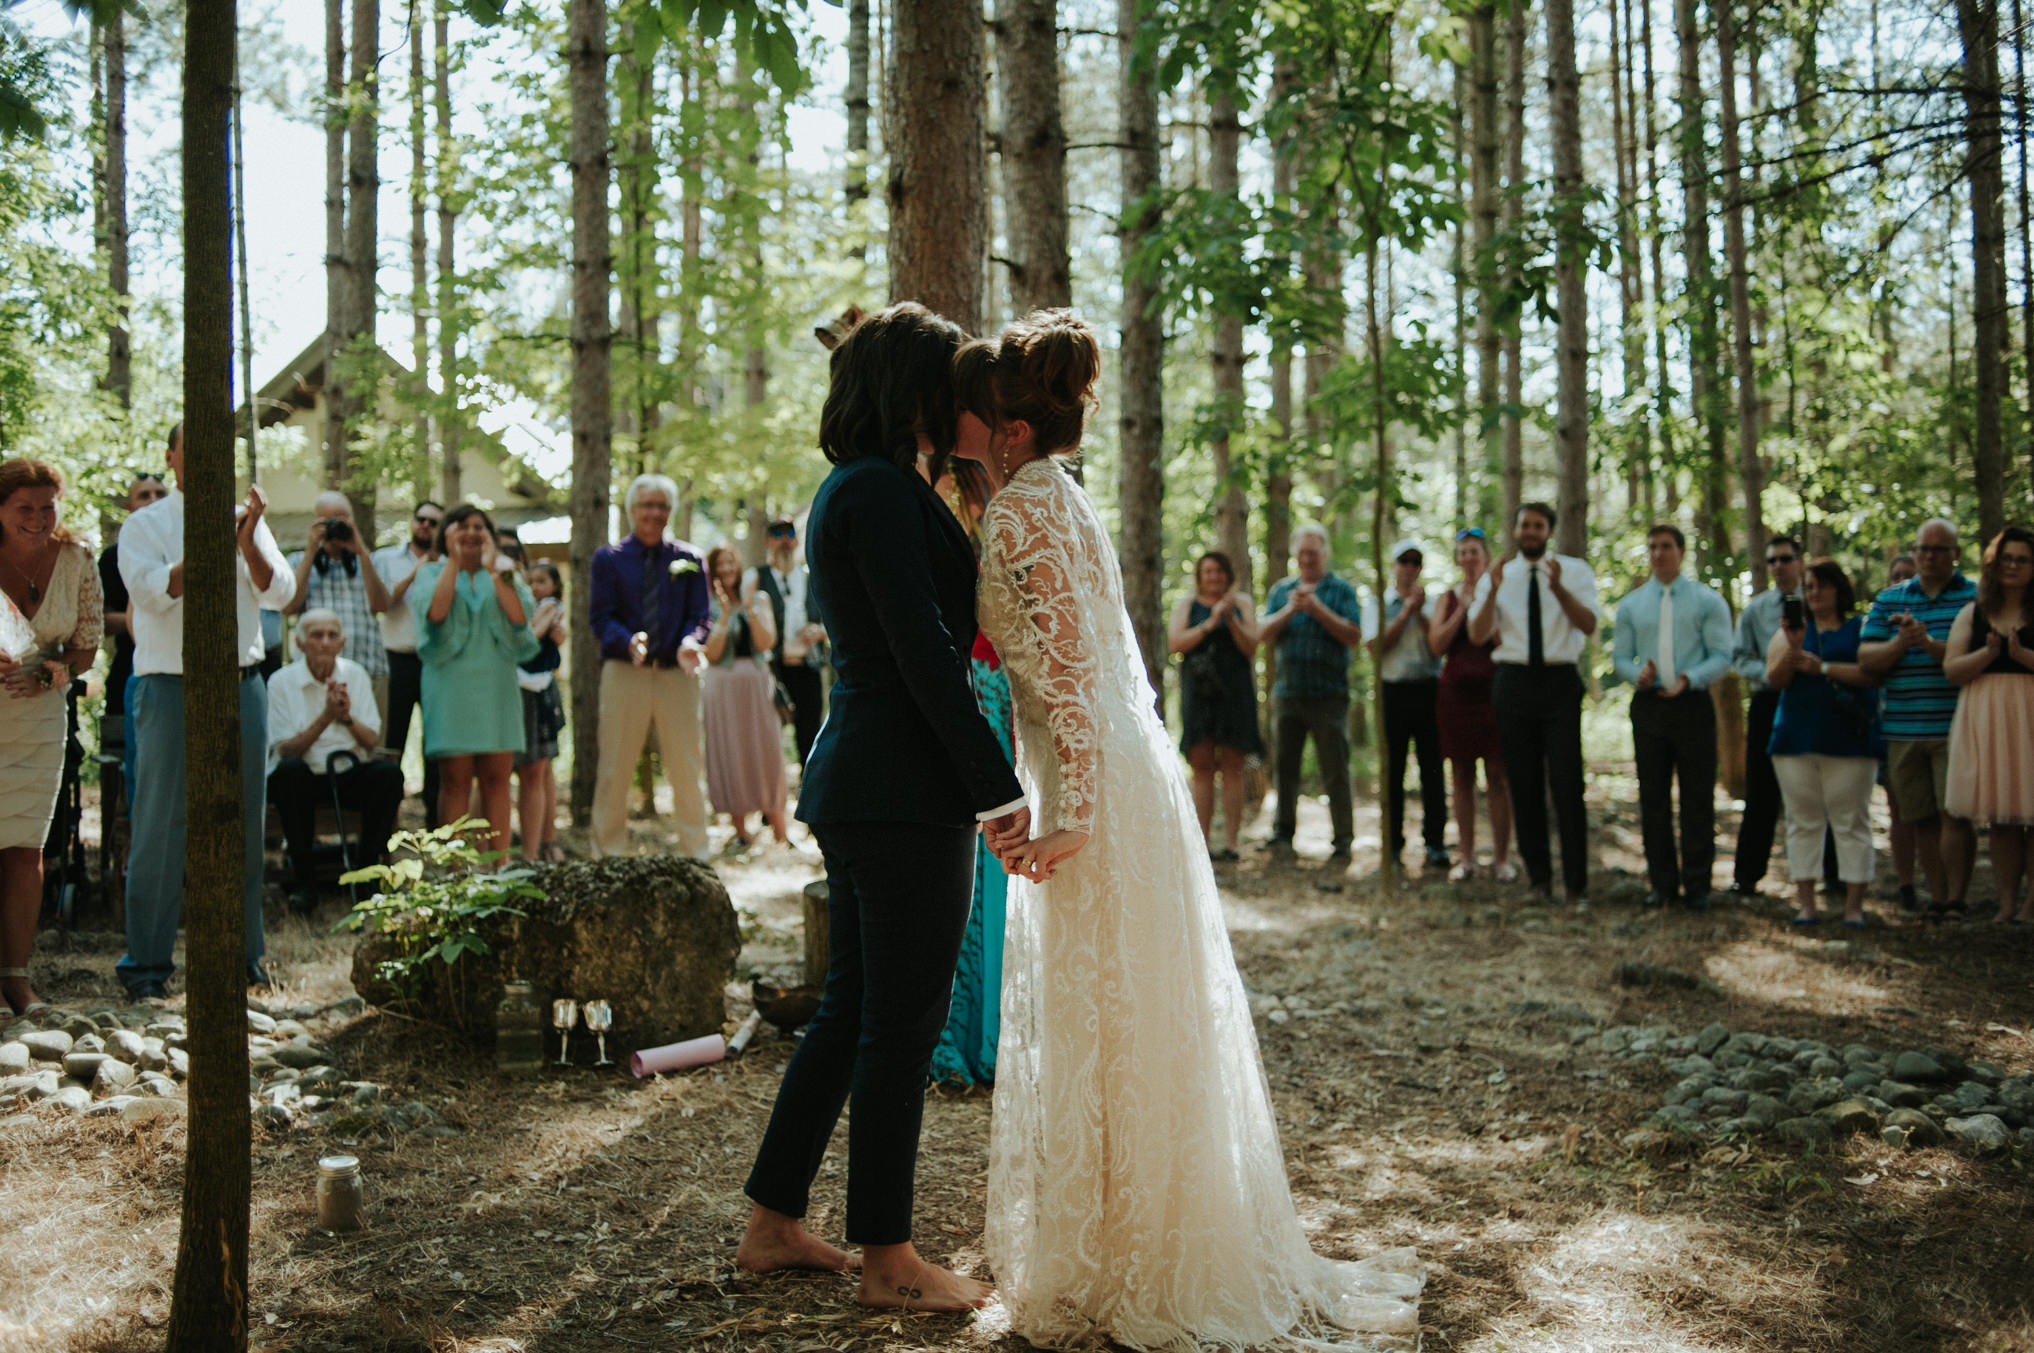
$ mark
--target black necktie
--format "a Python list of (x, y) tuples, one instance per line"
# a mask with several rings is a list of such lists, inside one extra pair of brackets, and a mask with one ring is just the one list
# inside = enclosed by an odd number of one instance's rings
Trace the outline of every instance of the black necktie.
[(1542, 598), (1538, 568), (1536, 564), (1529, 572), (1529, 585), (1527, 605), (1528, 653), (1528, 666), (1532, 668), (1544, 667), (1545, 660), (1542, 618)]
[(642, 629), (647, 637), (648, 655), (655, 656), (659, 650), (659, 623), (660, 579), (658, 571), (657, 551), (645, 551), (641, 593)]

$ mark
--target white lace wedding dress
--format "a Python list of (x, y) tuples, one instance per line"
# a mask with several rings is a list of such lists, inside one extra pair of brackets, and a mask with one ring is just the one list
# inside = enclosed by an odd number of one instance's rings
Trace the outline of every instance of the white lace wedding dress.
[(1011, 880), (990, 1162), (986, 1251), (1014, 1332), (1037, 1344), (1060, 1348), (1107, 1339), (1135, 1348), (1243, 1347), (1282, 1342), (1368, 1350), (1416, 1346), (1422, 1269), (1410, 1248), (1345, 1263), (1313, 1254), (1293, 1205), (1249, 1008), (1228, 941), (1211, 866), (1177, 757), (1160, 721), (1124, 606), (1120, 570), (1094, 506), (1055, 462), (1022, 466), (988, 506), (978, 605), (981, 627), (1000, 652), (1011, 681), (1021, 776), (1040, 816), (1034, 830), (1088, 831), (1089, 843), (1042, 886)]

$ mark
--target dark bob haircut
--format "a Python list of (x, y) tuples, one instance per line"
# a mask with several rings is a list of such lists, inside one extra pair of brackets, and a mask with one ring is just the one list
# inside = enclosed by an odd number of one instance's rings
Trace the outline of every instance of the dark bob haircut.
[(915, 302), (901, 302), (859, 321), (831, 353), (829, 388), (821, 411), (818, 445), (831, 463), (840, 464), (867, 456), (880, 457), (908, 471), (917, 473), (917, 433), (924, 432), (933, 449), (930, 479), (937, 482), (955, 445), (957, 417), (952, 370), (953, 356), (968, 337), (961, 328)]
[(1837, 619), (1848, 618), (1855, 606), (1855, 590), (1845, 571), (1833, 558), (1821, 557), (1811, 561), (1807, 570), (1821, 585), (1831, 588), (1835, 594)]
[(1199, 557), (1195, 564), (1194, 575), (1197, 585), (1201, 566), (1211, 562), (1219, 568), (1230, 585), (1234, 585), (1236, 575), (1232, 562), (1227, 554), (1218, 550), (1210, 550)]

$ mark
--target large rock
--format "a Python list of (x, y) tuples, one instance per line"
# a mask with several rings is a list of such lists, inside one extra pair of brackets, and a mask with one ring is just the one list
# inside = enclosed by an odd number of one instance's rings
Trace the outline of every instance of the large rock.
[(725, 1020), (723, 988), (733, 975), (741, 944), (737, 915), (716, 873), (706, 864), (670, 855), (575, 862), (538, 868), (533, 881), (546, 895), (522, 904), (526, 918), (505, 917), (481, 931), (492, 952), (464, 955), (453, 969), (435, 959), (423, 965), (413, 998), (377, 974), (377, 965), (396, 951), (390, 936), (372, 934), (356, 948), (352, 976), (357, 992), (376, 1005), (403, 1005), (490, 1044), (504, 981), (513, 975), (532, 982), (541, 1003), (557, 997), (607, 1000), (613, 1008), (610, 1055), (716, 1032)]
[(2012, 1142), (2011, 1134), (2004, 1123), (1995, 1116), (1980, 1114), (1965, 1118), (1951, 1118), (1945, 1126), (1950, 1136), (1981, 1152), (2005, 1150)]

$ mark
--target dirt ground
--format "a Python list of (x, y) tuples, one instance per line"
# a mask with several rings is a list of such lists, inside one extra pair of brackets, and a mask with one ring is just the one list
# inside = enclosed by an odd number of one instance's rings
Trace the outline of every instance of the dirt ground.
[[(1238, 965), (1263, 1011), (1257, 1024), (1296, 1199), (1319, 1251), (1347, 1258), (1412, 1244), (1430, 1267), (1421, 1316), (1427, 1350), (1838, 1350), (1856, 1353), (2034, 1349), (2034, 1221), (2027, 1159), (1892, 1148), (1863, 1136), (1802, 1156), (1775, 1145), (1633, 1133), (1673, 1078), (1654, 1063), (1611, 1058), (1574, 1039), (1583, 1020), (1693, 1032), (1712, 1021), (1767, 1033), (1903, 1047), (1937, 1043), (2017, 1072), (2034, 1068), (2034, 935), (2023, 929), (1899, 925), (1889, 904), (1872, 904), (1881, 926), (1845, 942), (1787, 930), (1783, 903), (1691, 915), (1602, 900), (1634, 889), (1637, 794), (1626, 775), (1592, 782), (1597, 903), (1584, 914), (1529, 905), (1518, 888), (1413, 877), (1392, 895), (1375, 886), (1376, 816), (1360, 821), (1356, 871), (1328, 877), (1323, 813), (1307, 804), (1296, 865), (1255, 854), (1222, 874)], [(863, 1313), (841, 1275), (749, 1277), (731, 1263), (746, 1207), (739, 1190), (792, 1044), (766, 1035), (745, 1059), (646, 1083), (584, 1067), (517, 1084), (439, 1031), (372, 1010), (329, 1034), (346, 1072), (434, 1105), (463, 1134), (338, 1140), (307, 1128), (255, 1138), (252, 1343), (302, 1353), (573, 1353), (640, 1348), (812, 1351), (1024, 1346), (999, 1333), (996, 1318)], [(136, 1350), (160, 1347), (176, 1240), (184, 1127), (23, 1114), (0, 1124), (0, 1350)], [(927, 1110), (917, 1232), (926, 1255), (981, 1274), (989, 1095), (934, 1090)], [(795, 973), (799, 887), (819, 872), (816, 851), (766, 849), (723, 868), (748, 938), (729, 1013), (745, 1013), (747, 977)], [(278, 1007), (345, 996), (348, 943), (325, 936), (336, 902), (312, 925), (284, 918), (270, 930)], [(362, 1156), (371, 1228), (340, 1238), (314, 1228), (315, 1158), (339, 1147)], [(105, 995), (119, 941), (76, 937), (53, 955), (56, 1000)], [(844, 1136), (838, 1133), (815, 1197), (814, 1230), (839, 1238)], [(1611, 971), (1632, 958), (1706, 978), (1698, 988), (1616, 986)]]

